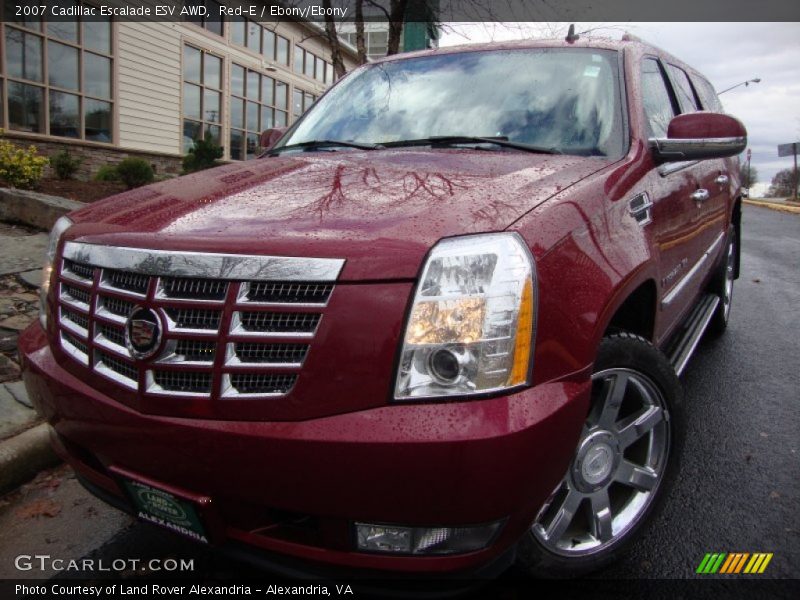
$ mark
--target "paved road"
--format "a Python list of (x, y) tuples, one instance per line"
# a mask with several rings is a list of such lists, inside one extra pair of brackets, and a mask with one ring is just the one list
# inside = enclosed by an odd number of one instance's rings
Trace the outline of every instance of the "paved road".
[[(689, 427), (681, 476), (668, 501), (668, 505), (647, 536), (638, 541), (626, 559), (596, 576), (603, 579), (624, 578), (690, 578), (705, 552), (775, 552), (766, 575), (773, 577), (800, 577), (800, 397), (800, 321), (796, 312), (800, 298), (800, 216), (749, 206), (744, 208), (744, 233), (742, 276), (736, 285), (730, 328), (722, 339), (703, 342), (684, 376)], [(123, 519), (117, 534), (87, 555), (95, 559), (180, 557), (195, 559), (195, 570), (211, 577), (255, 574), (245, 566), (213, 555), (204, 549), (170, 535)], [(83, 539), (92, 534), (93, 526), (84, 520), (75, 520), (75, 537)], [(68, 491), (78, 484), (67, 482), (63, 487)], [(36, 547), (36, 538), (23, 541)]]
[(689, 425), (680, 478), (660, 518), (646, 537), (637, 543), (628, 558), (602, 574), (609, 577), (690, 577), (706, 552), (775, 552), (766, 573), (774, 577), (800, 577), (800, 316), (800, 216), (758, 207), (744, 206), (741, 277), (735, 284), (730, 326), (719, 340), (702, 342), (682, 378), (684, 384)]

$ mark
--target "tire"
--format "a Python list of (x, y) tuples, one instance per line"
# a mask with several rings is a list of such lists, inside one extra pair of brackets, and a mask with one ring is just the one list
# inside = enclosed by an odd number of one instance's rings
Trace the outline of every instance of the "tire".
[(729, 233), (725, 252), (720, 263), (716, 269), (709, 285), (709, 291), (720, 297), (720, 302), (707, 328), (707, 333), (712, 337), (717, 337), (723, 334), (727, 328), (729, 320), (733, 294), (733, 286), (735, 278), (735, 265), (738, 248), (738, 241), (735, 228), (731, 228)]
[(644, 338), (628, 333), (619, 333), (603, 339), (600, 346), (594, 369), (591, 407), (574, 456), (566, 475), (518, 546), (517, 566), (529, 575), (540, 577), (579, 576), (603, 567), (617, 560), (655, 517), (669, 494), (678, 470), (684, 432), (681, 385), (667, 358)]

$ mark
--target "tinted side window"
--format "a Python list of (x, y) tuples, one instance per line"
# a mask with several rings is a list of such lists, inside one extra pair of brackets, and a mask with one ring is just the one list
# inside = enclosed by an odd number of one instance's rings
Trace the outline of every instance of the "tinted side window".
[(724, 109), (712, 85), (706, 80), (700, 77), (694, 77), (693, 82), (701, 101), (704, 110), (723, 113)]
[(700, 110), (690, 82), (688, 76), (685, 71), (673, 65), (668, 65), (669, 72), (672, 80), (675, 85), (675, 91), (678, 98), (682, 113), (695, 112)]
[(650, 135), (656, 137), (666, 137), (668, 124), (675, 114), (671, 98), (664, 77), (657, 61), (653, 59), (645, 59), (642, 63), (642, 99), (647, 120), (649, 125)]

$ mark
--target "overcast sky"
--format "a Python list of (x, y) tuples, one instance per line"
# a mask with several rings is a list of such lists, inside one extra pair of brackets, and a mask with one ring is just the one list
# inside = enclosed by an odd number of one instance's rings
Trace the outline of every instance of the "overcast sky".
[[(624, 31), (628, 31), (678, 57), (707, 76), (719, 92), (738, 83), (755, 78), (761, 78), (761, 83), (742, 86), (721, 95), (726, 111), (741, 119), (747, 126), (753, 166), (757, 167), (760, 183), (768, 183), (777, 171), (793, 166), (791, 157), (778, 158), (776, 145), (800, 140), (800, 23), (576, 23), (577, 32), (603, 27), (592, 34), (618, 39)], [(537, 24), (471, 24), (445, 26), (439, 46), (534, 37), (547, 37), (547, 31), (565, 32), (568, 24), (557, 23)]]

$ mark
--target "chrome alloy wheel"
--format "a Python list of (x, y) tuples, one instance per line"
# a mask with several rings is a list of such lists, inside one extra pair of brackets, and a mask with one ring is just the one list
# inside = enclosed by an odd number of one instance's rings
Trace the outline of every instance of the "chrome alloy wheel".
[(534, 536), (549, 551), (562, 556), (584, 556), (598, 553), (617, 543), (644, 515), (655, 496), (665, 471), (670, 445), (669, 417), (662, 392), (645, 374), (631, 369), (613, 368), (593, 374), (593, 405), (581, 436), (576, 453), (566, 475), (548, 502), (541, 510), (532, 528)]
[(728, 244), (726, 262), (724, 285), (722, 301), (723, 317), (726, 322), (729, 316), (731, 305), (734, 280), (736, 252), (735, 251), (735, 238), (732, 238)]

